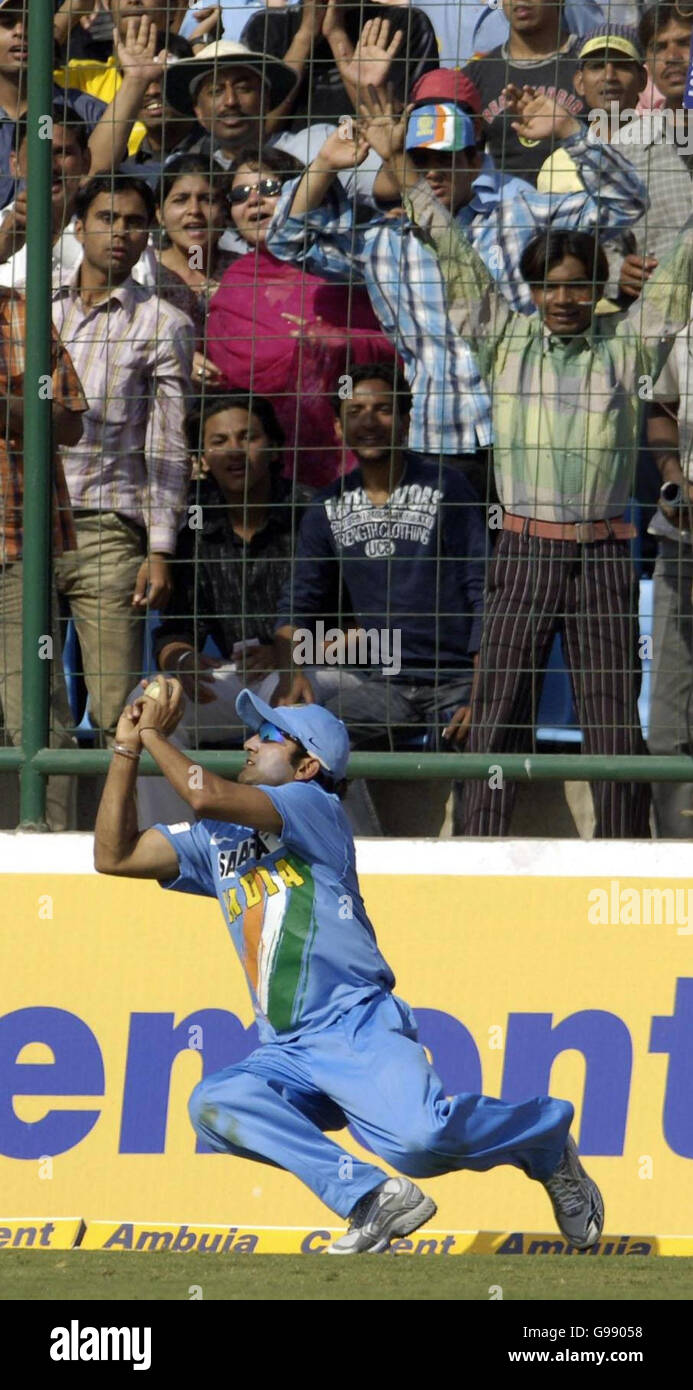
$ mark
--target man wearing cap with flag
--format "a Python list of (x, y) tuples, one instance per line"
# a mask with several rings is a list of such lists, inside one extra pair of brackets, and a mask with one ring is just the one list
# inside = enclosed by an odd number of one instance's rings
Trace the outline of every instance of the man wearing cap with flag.
[[(318, 705), (271, 707), (247, 689), (239, 694), (236, 712), (251, 732), (245, 744), (247, 760), (235, 784), (200, 769), (167, 741), (182, 710), (182, 687), (159, 678), (122, 716), (95, 828), (94, 863), (100, 873), (156, 880), (167, 889), (217, 898), (246, 975), (257, 1020), (261, 1045), (240, 1062), (202, 1080), (192, 1093), (189, 1112), (198, 1135), (216, 1151), (269, 1163), (292, 1172), (350, 1226), (330, 1247), (334, 1255), (385, 1251), (393, 1238), (410, 1234), (434, 1216), (436, 1204), (409, 1179), (512, 1164), (547, 1188), (562, 1235), (578, 1248), (590, 1248), (599, 1238), (604, 1220), (600, 1191), (582, 1168), (570, 1132), (573, 1104), (544, 1096), (513, 1104), (469, 1093), (448, 1097), (418, 1038), (410, 1006), (393, 994), (394, 976), (380, 952), (360, 894), (352, 835), (339, 798), (350, 752), (346, 726)], [(137, 832), (134, 792), (139, 756), (144, 747), (199, 820)], [(408, 1177), (388, 1178), (376, 1164), (348, 1153), (325, 1134), (352, 1124), (377, 1156)]]

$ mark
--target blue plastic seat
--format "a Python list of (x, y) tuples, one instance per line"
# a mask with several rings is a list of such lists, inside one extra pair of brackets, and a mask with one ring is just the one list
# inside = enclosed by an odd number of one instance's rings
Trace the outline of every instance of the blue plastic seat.
[(638, 711), (643, 737), (647, 739), (649, 728), (649, 715), (651, 695), (652, 667), (652, 660), (649, 654), (652, 649), (653, 619), (653, 579), (641, 577), (639, 595), (639, 621), (642, 676), (641, 688), (638, 703)]
[(555, 742), (581, 744), (582, 733), (578, 725), (570, 676), (565, 663), (561, 633), (557, 633), (550, 652), (539, 701), (535, 738), (537, 742)]

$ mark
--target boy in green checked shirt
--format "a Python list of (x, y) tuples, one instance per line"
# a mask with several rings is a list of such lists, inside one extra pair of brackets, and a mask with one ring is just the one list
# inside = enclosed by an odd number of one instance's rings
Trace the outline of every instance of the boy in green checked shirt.
[[(365, 137), (386, 160), (403, 193), (408, 213), (436, 248), (446, 282), (450, 320), (476, 352), (482, 374), (492, 389), (496, 485), (502, 508), (502, 533), (492, 563), (469, 750), (493, 753), (523, 751), (535, 720), (540, 681), (557, 629), (563, 632), (586, 754), (627, 755), (644, 751), (636, 709), (637, 632), (629, 542), (634, 530), (622, 517), (632, 489), (643, 402), (669, 351), (673, 337), (688, 321), (693, 283), (693, 218), (686, 224), (674, 249), (651, 278), (640, 301), (626, 318), (602, 320), (594, 312), (608, 275), (607, 261), (596, 239), (587, 233), (549, 230), (528, 244), (519, 263), (539, 313), (528, 318), (511, 310), (482, 261), (403, 151), (404, 120), (372, 91), (363, 111)], [(648, 796), (645, 784), (603, 783), (593, 785), (597, 836), (618, 838), (648, 835)], [(507, 835), (513, 799), (513, 784), (495, 790), (481, 782), (467, 784), (456, 818), (455, 832), (476, 835)]]

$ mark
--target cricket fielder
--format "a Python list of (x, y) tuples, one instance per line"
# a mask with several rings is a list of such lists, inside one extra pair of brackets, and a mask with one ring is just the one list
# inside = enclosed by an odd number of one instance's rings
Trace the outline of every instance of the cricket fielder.
[[(270, 1163), (292, 1172), (349, 1224), (329, 1253), (385, 1252), (391, 1240), (414, 1232), (434, 1215), (437, 1206), (410, 1178), (431, 1177), (462, 1169), (484, 1171), (501, 1164), (514, 1165), (547, 1189), (561, 1233), (575, 1248), (589, 1248), (600, 1238), (604, 1206), (597, 1186), (584, 1171), (569, 1131), (574, 1109), (569, 1102), (544, 1096), (513, 1104), (469, 1093), (448, 1097), (420, 1042), (411, 1008), (393, 993), (394, 977), (378, 946), (360, 894), (351, 829), (340, 802), (350, 750), (345, 724), (317, 704), (271, 708), (246, 688), (237, 699), (238, 718), (253, 732), (244, 745), (248, 758), (235, 784), (201, 769), (167, 740), (182, 712), (182, 687), (162, 679), (122, 713), (95, 829), (95, 868), (105, 874), (158, 880), (164, 888), (217, 898), (247, 977), (259, 1028), (260, 1046), (242, 1061), (202, 1080), (193, 1091), (189, 1108), (195, 1132), (217, 1151)], [(144, 747), (198, 819), (138, 832), (134, 794), (139, 756)], [(376, 1164), (351, 1156), (324, 1133), (352, 1124), (377, 1155), (407, 1177), (387, 1178)]]

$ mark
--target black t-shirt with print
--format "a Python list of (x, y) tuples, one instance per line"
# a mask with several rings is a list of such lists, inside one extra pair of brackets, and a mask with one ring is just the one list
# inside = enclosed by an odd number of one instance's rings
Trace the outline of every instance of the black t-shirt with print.
[(511, 127), (513, 116), (505, 116), (501, 94), (506, 86), (512, 83), (521, 89), (525, 84), (534, 87), (538, 95), (556, 95), (576, 118), (584, 115), (586, 110), (584, 103), (574, 90), (573, 77), (578, 65), (577, 61), (578, 39), (572, 35), (558, 52), (536, 60), (515, 60), (508, 57), (506, 44), (476, 57), (463, 70), (475, 84), (482, 98), (482, 114), (488, 131), (487, 147), (498, 169), (536, 184), (537, 176), (543, 164), (560, 142), (553, 139), (536, 142), (522, 141)]

